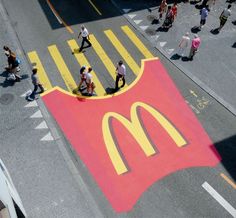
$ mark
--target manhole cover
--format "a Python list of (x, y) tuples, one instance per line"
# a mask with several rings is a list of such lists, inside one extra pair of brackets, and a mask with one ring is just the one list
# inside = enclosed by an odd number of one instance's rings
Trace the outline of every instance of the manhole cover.
[(156, 29), (152, 28), (147, 28), (145, 32), (149, 35), (155, 35), (156, 33)]
[(147, 18), (148, 21), (152, 22), (153, 20), (157, 20), (159, 18), (157, 16), (153, 15), (148, 15)]
[(14, 95), (9, 93), (6, 93), (0, 96), (0, 103), (4, 105), (8, 105), (9, 104), (13, 101), (14, 97)]

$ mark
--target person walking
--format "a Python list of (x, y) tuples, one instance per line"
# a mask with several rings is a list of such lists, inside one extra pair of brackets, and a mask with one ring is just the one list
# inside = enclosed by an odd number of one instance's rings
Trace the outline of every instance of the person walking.
[(79, 50), (80, 53), (83, 49), (85, 41), (88, 45), (88, 47), (92, 46), (92, 45), (89, 40), (90, 40), (89, 35), (89, 33), (87, 29), (84, 25), (81, 25), (81, 30), (78, 36), (79, 39), (81, 34), (82, 38), (82, 42)]
[(190, 42), (189, 32), (186, 32), (184, 36), (182, 36), (182, 38), (179, 44), (179, 50), (177, 54), (181, 57), (183, 57), (184, 54), (187, 47), (189, 46)]
[(177, 12), (178, 8), (177, 6), (177, 2), (175, 2), (172, 7), (173, 16), (173, 20), (175, 20), (177, 16)]
[(78, 90), (80, 90), (83, 83), (86, 83), (86, 66), (82, 66), (80, 70), (80, 82), (78, 86)]
[(90, 66), (85, 74), (86, 78), (87, 90), (87, 92), (89, 96), (92, 96), (95, 88), (95, 85), (93, 81), (92, 80), (92, 74), (91, 76), (92, 69)]
[(231, 9), (230, 11), (231, 5), (230, 3), (228, 6), (228, 7), (223, 10), (221, 14), (219, 20), (220, 18), (220, 26), (217, 30), (220, 32), (222, 28), (225, 24), (226, 23), (228, 18), (231, 14)]
[(126, 69), (125, 65), (124, 65), (122, 60), (120, 60), (117, 65), (116, 70), (116, 75), (115, 88), (116, 92), (119, 88), (119, 84), (118, 84), (120, 79), (122, 79), (123, 83), (120, 88), (124, 87), (125, 85), (125, 83)]
[(31, 79), (32, 81), (33, 86), (34, 84), (34, 89), (30, 95), (29, 97), (28, 95), (28, 100), (33, 101), (35, 98), (36, 93), (39, 87), (40, 89), (40, 93), (43, 93), (45, 90), (41, 83), (39, 81), (37, 73), (37, 68), (33, 68), (32, 71)]
[(197, 53), (201, 42), (200, 37), (196, 34), (194, 34), (194, 37), (192, 41), (190, 52), (189, 56), (189, 60), (193, 60), (193, 57), (196, 53), (196, 51)]
[(171, 27), (174, 20), (174, 16), (171, 6), (168, 6), (168, 8), (164, 22), (162, 26), (164, 28), (169, 29)]
[(208, 10), (208, 6), (204, 7), (203, 7), (200, 12), (201, 17), (200, 22), (199, 30), (201, 30), (201, 28), (205, 25), (207, 17), (208, 17), (208, 12), (209, 14)]
[(161, 20), (164, 12), (165, 14), (167, 10), (167, 4), (166, 0), (162, 0), (160, 5), (159, 8), (158, 13), (159, 11), (159, 20)]

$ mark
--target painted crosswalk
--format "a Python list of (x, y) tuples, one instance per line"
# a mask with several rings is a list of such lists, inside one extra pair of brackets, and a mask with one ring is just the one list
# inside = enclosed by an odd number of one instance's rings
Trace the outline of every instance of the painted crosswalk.
[[(122, 41), (111, 29), (105, 30), (101, 33), (105, 36), (103, 37), (110, 43), (109, 47), (113, 48), (119, 57), (124, 60), (125, 63), (130, 69), (134, 75), (138, 75), (140, 73), (141, 61), (142, 58), (152, 58), (153, 55), (148, 49), (139, 37), (135, 34), (131, 28), (127, 26), (121, 26), (121, 30), (127, 39), (126, 39), (129, 43), (134, 45), (139, 53), (141, 58), (137, 62), (137, 58), (132, 57), (132, 52), (128, 51)], [(53, 45), (48, 45), (47, 49), (49, 56), (52, 60), (50, 63), (56, 66), (58, 76), (60, 76), (65, 86), (64, 89), (72, 93), (78, 93), (79, 95), (78, 84), (75, 83), (79, 79), (76, 80), (72, 70), (66, 59), (64, 59), (64, 55), (59, 45), (51, 44)], [(116, 62), (109, 56), (110, 54), (108, 49), (106, 49), (95, 34), (90, 34), (90, 40), (92, 44), (92, 49), (95, 53), (97, 57), (96, 58), (101, 62), (109, 77), (115, 80), (116, 76)], [(46, 89), (49, 90), (56, 86), (54, 79), (52, 83), (53, 76), (45, 70), (44, 61), (44, 56), (40, 57), (36, 50), (28, 52), (28, 57), (32, 65), (33, 66), (37, 67), (39, 79)], [(75, 39), (70, 39), (65, 42), (67, 48), (73, 53), (72, 57), (78, 65), (78, 69), (84, 65), (89, 66), (93, 66), (94, 59), (93, 59), (82, 52), (79, 52), (79, 45)], [(101, 74), (96, 70), (98, 69), (93, 68), (92, 75), (93, 81), (96, 87), (95, 90), (97, 96), (102, 96), (106, 95), (106, 88), (102, 82)], [(77, 78), (80, 75), (76, 75)]]

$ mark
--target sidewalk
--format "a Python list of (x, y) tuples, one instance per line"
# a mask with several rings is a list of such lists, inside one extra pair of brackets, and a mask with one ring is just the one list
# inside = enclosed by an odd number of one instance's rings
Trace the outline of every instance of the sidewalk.
[(149, 1), (113, 0), (112, 1), (124, 15), (130, 23), (135, 28), (140, 31), (145, 38), (164, 55), (171, 61), (189, 77), (217, 100), (229, 110), (236, 115), (236, 95), (234, 94), (236, 91), (236, 67), (235, 63), (236, 49), (236, 37), (235, 39), (236, 27), (232, 22), (232, 21), (236, 20), (235, 3), (232, 4), (232, 14), (219, 34), (214, 34), (209, 31), (216, 28), (219, 26), (219, 16), (222, 11), (228, 4), (222, 1), (217, 1), (210, 12), (205, 25), (200, 32), (196, 33), (200, 36), (202, 42), (199, 51), (195, 56), (193, 61), (184, 61), (180, 59), (176, 59), (174, 54), (177, 52), (179, 43), (182, 37), (186, 32), (190, 32), (190, 37), (193, 38), (194, 31), (191, 31), (194, 26), (199, 26), (200, 20), (199, 10), (195, 6), (194, 4), (186, 3), (178, 3), (178, 15), (172, 27), (168, 32), (159, 31), (158, 29), (163, 23), (156, 24), (155, 19), (158, 15), (158, 8)]

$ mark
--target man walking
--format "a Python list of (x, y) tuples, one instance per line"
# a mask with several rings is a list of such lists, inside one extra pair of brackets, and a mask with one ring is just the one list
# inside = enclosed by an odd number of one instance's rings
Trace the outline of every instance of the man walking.
[(82, 42), (79, 50), (80, 53), (82, 51), (84, 46), (84, 42), (86, 42), (88, 45), (88, 47), (92, 46), (92, 45), (89, 40), (90, 40), (89, 35), (89, 33), (87, 29), (84, 25), (81, 25), (81, 30), (78, 37), (79, 38), (81, 34), (82, 38)]
[(33, 101), (35, 98), (36, 93), (39, 87), (41, 91), (39, 92), (42, 93), (43, 93), (45, 89), (44, 88), (40, 82), (39, 81), (37, 74), (37, 68), (33, 68), (31, 77), (33, 85), (34, 85), (34, 89), (32, 93), (31, 93), (29, 97), (28, 95), (28, 100), (29, 100)]
[(229, 4), (227, 8), (225, 8), (221, 14), (219, 20), (220, 18), (220, 27), (216, 30), (220, 31), (227, 21), (228, 17), (231, 15), (231, 9), (230, 11), (231, 5)]
[(184, 54), (186, 49), (189, 45), (190, 41), (189, 34), (189, 32), (186, 32), (184, 36), (182, 38), (179, 44), (179, 50), (177, 54), (181, 57), (183, 57)]
[(192, 43), (189, 56), (189, 60), (193, 60), (193, 56), (195, 55), (199, 48), (201, 42), (200, 37), (196, 34), (194, 34), (194, 40), (193, 38)]
[(115, 89), (117, 92), (119, 88), (118, 86), (119, 80), (122, 79), (123, 83), (121, 87), (121, 88), (124, 87), (125, 83), (126, 69), (125, 65), (124, 65), (122, 60), (120, 60), (117, 65), (116, 70), (116, 74), (117, 74), (116, 76)]
[(207, 17), (209, 12), (208, 11), (208, 6), (204, 7), (203, 7), (200, 12), (201, 17), (199, 29), (200, 31), (203, 25), (204, 26), (206, 22)]

